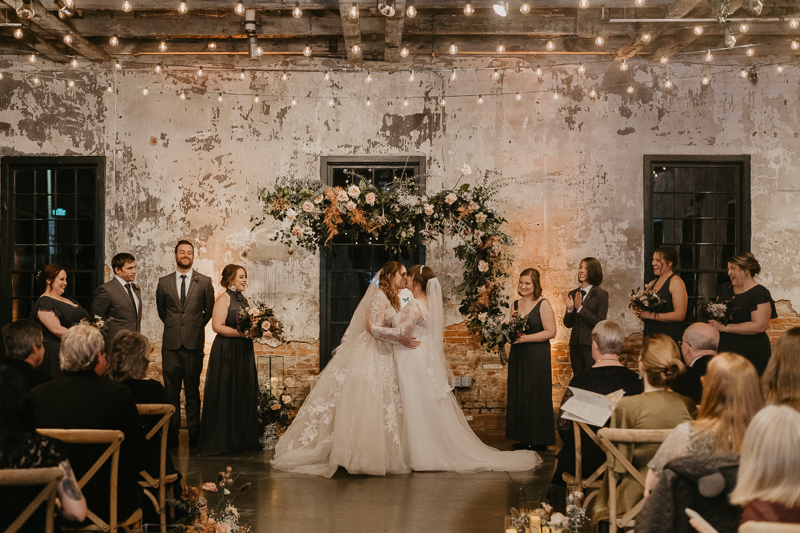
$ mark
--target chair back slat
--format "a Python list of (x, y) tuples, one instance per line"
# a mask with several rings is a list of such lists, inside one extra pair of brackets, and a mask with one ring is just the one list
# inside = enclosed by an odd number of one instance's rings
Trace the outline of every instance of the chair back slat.
[(148, 491), (144, 492), (150, 499), (156, 511), (159, 515), (163, 532), (166, 526), (166, 482), (167, 432), (167, 426), (175, 410), (174, 406), (170, 404), (137, 404), (137, 410), (141, 416), (161, 415), (160, 419), (146, 435), (146, 439), (150, 441), (161, 430), (159, 462), (159, 476), (156, 480), (146, 471), (139, 472), (143, 479), (139, 484), (147, 488), (158, 489), (157, 501)]
[(5, 533), (16, 533), (44, 502), (47, 500), (45, 520), (45, 533), (53, 533), (54, 527), (55, 501), (58, 485), (63, 477), (63, 471), (58, 467), (50, 467), (48, 468), (16, 469), (0, 470), (0, 486), (12, 487), (45, 485), (33, 500), (26, 506), (18, 517), (6, 528)]

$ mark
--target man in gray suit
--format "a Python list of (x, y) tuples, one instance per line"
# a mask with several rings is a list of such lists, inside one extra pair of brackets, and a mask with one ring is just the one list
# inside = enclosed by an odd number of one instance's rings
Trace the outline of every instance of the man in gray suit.
[(169, 436), (169, 447), (177, 445), (181, 418), (180, 413), (180, 394), (182, 382), (184, 387), (187, 422), (190, 446), (196, 445), (200, 430), (200, 403), (199, 384), (203, 364), (204, 328), (211, 318), (214, 304), (214, 290), (210, 278), (193, 270), (194, 247), (190, 241), (180, 240), (175, 249), (176, 271), (159, 279), (156, 295), (158, 314), (164, 325), (162, 344), (162, 368), (164, 383), (169, 399), (176, 409), (170, 421)]
[(113, 257), (111, 264), (115, 275), (113, 279), (98, 287), (95, 292), (91, 308), (91, 315), (101, 317), (106, 321), (107, 329), (105, 336), (105, 347), (107, 353), (110, 348), (111, 343), (118, 332), (123, 329), (139, 332), (141, 328), (142, 306), (141, 288), (134, 283), (136, 272), (136, 260), (130, 253), (119, 253)]

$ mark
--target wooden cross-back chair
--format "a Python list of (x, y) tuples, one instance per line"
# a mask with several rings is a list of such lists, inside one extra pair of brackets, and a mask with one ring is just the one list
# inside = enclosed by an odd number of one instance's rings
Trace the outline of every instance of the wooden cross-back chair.
[[(39, 434), (71, 444), (107, 444), (108, 446), (91, 467), (77, 482), (82, 489), (87, 483), (109, 459), (111, 468), (109, 493), (110, 507), (109, 521), (106, 522), (90, 509), (87, 509), (87, 516), (90, 522), (75, 528), (61, 526), (66, 531), (108, 531), (115, 533), (120, 527), (125, 531), (130, 531), (132, 526), (141, 524), (142, 512), (139, 508), (129, 517), (122, 521), (117, 520), (117, 505), (120, 445), (124, 439), (123, 431), (115, 430), (73, 429), (53, 429), (47, 428), (38, 430)], [(88, 506), (92, 503), (87, 501)]]
[(44, 485), (44, 487), (34, 499), (26, 506), (15, 520), (5, 529), (5, 533), (16, 533), (45, 501), (45, 533), (53, 533), (54, 529), (55, 501), (58, 485), (64, 474), (58, 466), (49, 468), (13, 469), (6, 469), (0, 470), (0, 486), (7, 487), (15, 487)]
[(149, 441), (160, 432), (160, 445), (159, 478), (154, 478), (146, 471), (139, 472), (143, 479), (139, 482), (142, 487), (154, 489), (158, 491), (157, 499), (149, 490), (145, 490), (145, 495), (149, 498), (160, 517), (161, 530), (166, 532), (166, 485), (174, 482), (179, 478), (177, 474), (166, 475), (166, 465), (168, 432), (166, 428), (176, 408), (170, 404), (136, 404), (140, 416), (158, 415), (162, 416), (145, 437)]
[(582, 447), (581, 430), (583, 430), (601, 449), (605, 451), (605, 447), (597, 435), (590, 426), (583, 422), (573, 421), (572, 420), (575, 444), (575, 474), (571, 475), (565, 471), (562, 475), (562, 479), (569, 484), (574, 484), (584, 495), (582, 506), (585, 511), (588, 507), (589, 503), (596, 494), (601, 485), (601, 477), (606, 469), (605, 463), (602, 465), (586, 479), (583, 479), (582, 464), (582, 460), (583, 452)]
[(608, 485), (609, 533), (616, 533), (618, 528), (633, 527), (634, 519), (643, 507), (645, 502), (644, 497), (621, 517), (617, 518), (617, 482), (615, 464), (619, 464), (623, 466), (628, 474), (644, 488), (645, 484), (645, 478), (613, 443), (636, 444), (655, 444), (663, 442), (672, 430), (664, 429), (660, 430), (601, 428), (597, 434), (607, 455), (605, 467), (606, 471), (605, 481)]
[(748, 521), (741, 525), (738, 530), (738, 533), (800, 533), (800, 524), (782, 523), (764, 522)]

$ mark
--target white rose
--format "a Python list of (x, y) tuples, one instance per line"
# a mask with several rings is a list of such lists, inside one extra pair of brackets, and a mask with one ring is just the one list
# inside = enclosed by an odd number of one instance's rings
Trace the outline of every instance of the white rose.
[(500, 243), (501, 242), (496, 241), (492, 243), (492, 249), (495, 253), (499, 253), (501, 251), (502, 247)]
[(291, 221), (293, 221), (296, 217), (296, 212), (294, 209), (290, 208), (286, 210), (286, 218)]
[(485, 322), (488, 317), (488, 314), (485, 312), (483, 312), (478, 314), (478, 320), (483, 323), (484, 322)]
[(550, 520), (550, 524), (554, 525), (559, 524), (566, 524), (568, 521), (567, 517), (561, 513), (557, 512), (553, 514), (552, 513)]
[(247, 311), (250, 316), (259, 316), (261, 313), (259, 309), (257, 308), (247, 308)]
[(285, 381), (286, 386), (288, 387), (292, 387), (294, 386), (294, 382), (293, 378), (286, 378)]
[(483, 213), (477, 213), (475, 216), (475, 218), (476, 222), (480, 223), (484, 223), (487, 219), (487, 215)]
[(348, 201), (346, 205), (346, 209), (349, 211), (353, 211), (357, 208), (357, 204), (351, 201)]
[(448, 205), (453, 205), (451, 204), (455, 203), (458, 198), (456, 194), (454, 193), (450, 193), (446, 195), (445, 200)]
[(472, 174), (472, 170), (470, 166), (466, 163), (465, 162), (459, 171), (463, 174), (461, 175), (467, 176)]
[(337, 194), (337, 200), (341, 202), (347, 201), (349, 199), (347, 194), (344, 190), (340, 189)]
[(313, 211), (314, 207), (312, 203), (308, 201), (305, 201), (302, 207), (303, 211), (307, 213), (311, 213)]
[(376, 195), (372, 192), (370, 192), (366, 194), (365, 200), (368, 205), (372, 206), (374, 205), (376, 200)]
[(476, 211), (480, 208), (479, 204), (474, 201), (470, 201), (468, 205), (468, 206), (471, 211)]
[(351, 185), (348, 189), (347, 192), (349, 196), (353, 198), (357, 198), (359, 196), (361, 191), (360, 191), (359, 187), (355, 185)]
[(487, 262), (483, 261), (479, 261), (478, 266), (478, 270), (483, 273), (487, 272), (489, 268), (489, 266)]
[(298, 237), (302, 237), (304, 233), (303, 229), (302, 228), (298, 226), (294, 226), (291, 231), (294, 236)]
[(434, 210), (434, 209), (433, 205), (429, 204), (425, 204), (424, 207), (424, 213), (429, 216), (433, 214)]
[(317, 204), (318, 204), (322, 203), (323, 199), (323, 195), (319, 195), (314, 199), (314, 203)]
[(292, 397), (289, 395), (283, 395), (281, 398), (284, 404), (291, 404), (292, 400)]

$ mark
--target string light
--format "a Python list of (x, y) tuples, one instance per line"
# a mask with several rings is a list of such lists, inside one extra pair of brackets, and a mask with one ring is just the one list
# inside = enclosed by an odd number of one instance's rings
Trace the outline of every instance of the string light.
[(21, 39), (23, 36), (23, 32), (20, 28), (16, 28), (14, 32), (14, 37), (18, 39)]
[(324, 76), (324, 80), (327, 81), (329, 81), (331, 77), (330, 71), (326, 71)]
[(798, 22), (798, 18), (794, 17), (793, 16), (790, 20), (790, 27), (793, 29), (797, 29), (799, 25), (800, 27), (800, 22)]
[(455, 81), (457, 78), (457, 74), (455, 69), (453, 69), (450, 77), (450, 81)]
[(142, 94), (146, 96), (147, 95), (149, 94), (149, 90), (146, 86), (142, 91)]
[(67, 34), (63, 37), (64, 42), (69, 45), (70, 44), (71, 44), (73, 39), (72, 39), (71, 35)]
[(178, 8), (178, 12), (181, 14), (186, 14), (188, 10), (188, 8), (185, 1), (182, 1), (179, 6)]
[(754, 54), (754, 50), (752, 47), (748, 47), (746, 51), (746, 53), (748, 57), (752, 57)]
[(520, 12), (523, 14), (527, 14), (529, 13), (531, 9), (529, 4), (525, 3), (523, 3), (520, 8)]
[(35, 85), (39, 85), (40, 81), (40, 80), (37, 75), (33, 78), (33, 82)]
[(308, 57), (312, 55), (312, 50), (311, 46), (306, 45), (303, 51), (304, 56)]
[(415, 74), (413, 70), (411, 70), (409, 77), (409, 82), (413, 82), (415, 79)]
[(240, 70), (242, 71), (241, 72), (239, 76), (241, 80), (244, 80), (246, 77), (246, 73), (244, 68)]
[(260, 102), (260, 98), (258, 94), (256, 94), (254, 98), (254, 103), (258, 103)]
[(302, 17), (303, 12), (301, 8), (299, 7), (299, 3), (296, 2), (294, 7), (292, 11), (292, 15), (294, 18), (298, 18)]
[(673, 87), (673, 82), (668, 78), (665, 82), (665, 88), (670, 89)]
[(186, 99), (186, 95), (185, 90), (182, 89), (180, 95), (179, 95), (181, 100), (185, 100)]
[(404, 107), (408, 107), (409, 105), (409, 100), (406, 98), (405, 97), (403, 104)]
[(515, 96), (515, 99), (518, 101), (520, 101), (522, 98), (521, 94), (518, 91)]
[(548, 41), (545, 46), (548, 51), (553, 51), (555, 47), (555, 45), (553, 41)]
[(598, 46), (602, 46), (604, 43), (604, 37), (600, 36), (598, 36), (595, 40), (595, 44)]
[(667, 56), (662, 56), (660, 60), (660, 63), (663, 64), (667, 64), (669, 60)]
[(203, 68), (204, 67), (200, 66), (197, 72), (197, 76), (200, 77), (202, 77), (204, 74)]
[(281, 80), (283, 81), (287, 81), (288, 79), (288, 74), (284, 70), (282, 74), (281, 76)]
[(800, 43), (797, 42), (799, 41), (793, 41), (792, 40), (791, 45), (792, 50), (796, 50), (800, 49)]
[(702, 35), (704, 30), (702, 26), (695, 26), (693, 29), (694, 34), (698, 36)]
[(784, 67), (782, 65), (778, 65), (777, 68), (777, 70), (778, 74), (782, 74), (784, 71)]
[(221, 102), (223, 101), (223, 97), (221, 91), (218, 95), (218, 101)]
[(78, 62), (76, 58), (73, 58), (71, 61), (71, 65), (73, 68), (77, 68), (78, 66)]
[(161, 73), (162, 69), (162, 68), (161, 64), (157, 64), (155, 67), (156, 74), (157, 73)]
[(741, 32), (742, 33), (746, 33), (749, 31), (749, 27), (748, 24), (744, 23), (742, 23), (739, 28)]
[(359, 14), (358, 8), (356, 3), (353, 3), (349, 11), (349, 17), (352, 19), (358, 18)]
[(595, 99), (597, 95), (597, 93), (593, 85), (589, 93), (589, 97), (592, 99)]
[(710, 62), (713, 60), (713, 56), (709, 48), (705, 56), (705, 60), (706, 62)]
[(474, 14), (474, 8), (473, 8), (470, 3), (466, 4), (463, 11), (464, 11), (464, 14), (468, 16)]
[(559, 98), (559, 94), (557, 90), (554, 90), (553, 93), (553, 98), (554, 100), (558, 100)]
[(620, 65), (620, 70), (623, 71), (627, 71), (629, 66), (626, 59), (623, 59), (621, 64)]
[(32, 63), (36, 63), (36, 56), (35, 54), (31, 54), (29, 57), (29, 62)]
[(579, 71), (577, 72), (581, 74), (585, 73), (585, 68), (582, 63), (580, 63), (577, 70)]
[(335, 105), (335, 101), (334, 101), (333, 97), (331, 97), (328, 102), (328, 105), (332, 107)]
[(118, 61), (116, 62), (115, 63), (115, 67), (117, 70), (121, 70), (122, 68), (122, 66), (120, 62)]
[(263, 55), (263, 48), (260, 46), (259, 45), (256, 49), (256, 55), (260, 57), (261, 56)]
[(497, 53), (501, 54), (505, 52), (505, 46), (501, 44), (497, 48)]
[(704, 75), (701, 80), (702, 85), (706, 85), (705, 86), (709, 85), (710, 81), (710, 78), (706, 75)]
[(645, 1), (646, 0), (635, 0), (635, 4), (637, 7), (641, 7), (644, 5)]
[(367, 97), (366, 104), (364, 104), (368, 107), (370, 107), (372, 105), (371, 102), (370, 97)]
[(210, 50), (215, 50), (217, 46), (215, 42), (213, 41), (212, 41), (207, 44), (209, 45), (207, 45)]
[(297, 105), (297, 101), (295, 97), (293, 96), (291, 101), (291, 105), (293, 106)]
[(75, 83), (74, 80), (69, 80), (68, 85), (68, 87), (73, 88), (75, 87)]
[(360, 52), (361, 48), (359, 44), (354, 44), (352, 47), (352, 52), (356, 54)]
[(368, 75), (365, 80), (366, 83), (370, 83), (372, 80), (373, 79), (371, 73), (371, 69), (369, 72), (368, 70)]
[(739, 76), (744, 79), (745, 78), (747, 78), (748, 74), (747, 70), (743, 68), (739, 71)]
[(417, 12), (416, 8), (412, 5), (409, 5), (406, 10), (406, 16), (409, 18), (413, 18), (416, 16)]
[(449, 47), (449, 52), (452, 56), (453, 55), (457, 54), (458, 50), (458, 48), (456, 44), (451, 44)]
[(628, 94), (632, 94), (634, 91), (635, 90), (633, 86), (631, 85), (629, 86), (628, 86), (626, 90)]
[(651, 35), (648, 33), (644, 33), (642, 36), (642, 40), (643, 42), (648, 43), (651, 39)]
[(243, 4), (240, 2), (238, 2), (235, 7), (235, 13), (239, 15), (243, 15), (245, 12), (245, 10)]
[(125, 0), (122, 5), (122, 8), (124, 12), (129, 12), (132, 10), (132, 6), (130, 2), (127, 0)]
[(540, 66), (537, 65), (536, 70), (536, 72), (537, 76), (541, 76), (543, 72)]
[(496, 67), (492, 75), (492, 78), (496, 80), (499, 79), (500, 76), (499, 71)]
[(118, 37), (114, 36), (113, 35), (110, 39), (110, 43), (112, 46), (116, 46), (119, 44), (119, 40)]
[(409, 49), (405, 47), (403, 47), (402, 49), (401, 47), (400, 53), (401, 57), (408, 57), (409, 53)]
[(585, 9), (589, 7), (589, 0), (580, 0), (579, 6), (581, 9)]
[(107, 92), (112, 93), (113, 93), (113, 88), (112, 86), (108, 86), (107, 88)]
[(445, 98), (443, 96), (440, 101), (440, 105), (442, 106), (446, 106), (447, 102)]
[(162, 41), (159, 46), (159, 50), (162, 52), (166, 52), (167, 48), (166, 42)]
[(478, 104), (482, 104), (484, 100), (483, 101), (482, 95), (479, 94), (477, 102)]

